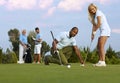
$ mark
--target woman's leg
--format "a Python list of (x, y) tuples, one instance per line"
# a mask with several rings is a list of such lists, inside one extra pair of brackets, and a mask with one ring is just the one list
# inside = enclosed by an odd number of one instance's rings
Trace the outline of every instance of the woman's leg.
[(106, 41), (107, 41), (108, 37), (106, 36), (100, 36), (98, 40), (98, 45), (97, 45), (99, 57), (100, 62), (101, 61), (105, 61), (105, 49), (104, 49)]

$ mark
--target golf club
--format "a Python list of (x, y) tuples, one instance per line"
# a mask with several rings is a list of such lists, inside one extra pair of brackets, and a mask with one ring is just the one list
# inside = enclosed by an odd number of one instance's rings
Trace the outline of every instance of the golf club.
[(91, 47), (93, 40), (91, 40), (89, 48), (87, 50), (86, 56), (84, 60), (84, 64), (86, 62), (89, 51), (90, 48), (91, 50)]
[[(56, 51), (54, 52), (58, 57), (60, 61), (60, 65), (62, 65), (61, 56), (60, 58), (59, 51), (58, 50), (54, 50)], [(55, 40), (54, 36), (52, 32), (53, 31), (50, 31), (52, 36), (53, 42)]]

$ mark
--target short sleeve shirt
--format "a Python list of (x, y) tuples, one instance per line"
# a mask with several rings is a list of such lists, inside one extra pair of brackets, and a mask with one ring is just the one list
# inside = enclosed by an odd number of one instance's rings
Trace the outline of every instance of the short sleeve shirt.
[(69, 32), (62, 32), (62, 34), (61, 32), (59, 36), (56, 37), (58, 38), (56, 38), (58, 42), (57, 47), (58, 49), (62, 49), (63, 47), (70, 46), (76, 46), (76, 41), (74, 37), (69, 38), (71, 37), (69, 37)]
[[(40, 39), (41, 37), (39, 32), (37, 35), (36, 33), (36, 40)], [(41, 44), (39, 43), (41, 42), (35, 41), (36, 46), (37, 44)]]
[(19, 38), (19, 39), (23, 44), (27, 44), (27, 36), (26, 36), (22, 34), (21, 34)]

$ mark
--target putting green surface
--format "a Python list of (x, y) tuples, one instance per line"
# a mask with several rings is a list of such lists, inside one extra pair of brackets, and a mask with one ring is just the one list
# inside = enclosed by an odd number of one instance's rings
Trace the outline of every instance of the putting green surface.
[(48, 66), (47, 66), (42, 63), (43, 64), (0, 64), (0, 83), (119, 83), (120, 81), (120, 65), (108, 65), (105, 67), (93, 67), (92, 64), (86, 64), (85, 67), (81, 67), (79, 63), (73, 63), (71, 64), (71, 68), (67, 68), (66, 66), (60, 66), (55, 64), (51, 64)]

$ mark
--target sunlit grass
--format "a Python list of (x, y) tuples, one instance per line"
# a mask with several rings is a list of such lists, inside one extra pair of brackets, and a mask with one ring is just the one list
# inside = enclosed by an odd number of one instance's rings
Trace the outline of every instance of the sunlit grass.
[(93, 67), (92, 64), (86, 64), (86, 66), (85, 67), (81, 67), (79, 63), (72, 63), (71, 68), (68, 69), (66, 66), (60, 66), (55, 64), (51, 64), (48, 66), (47, 66), (43, 64), (0, 64), (0, 83), (108, 83), (119, 83), (120, 75), (120, 65), (108, 65), (105, 67)]

